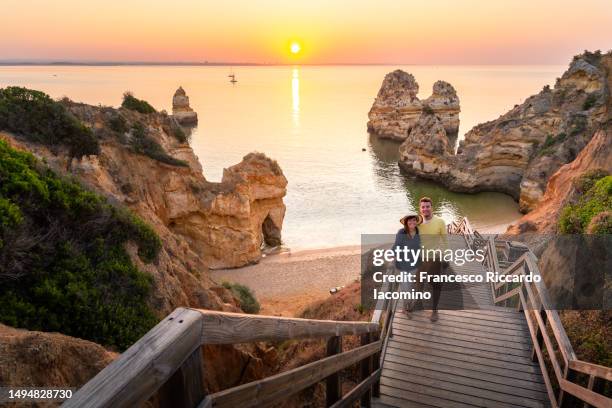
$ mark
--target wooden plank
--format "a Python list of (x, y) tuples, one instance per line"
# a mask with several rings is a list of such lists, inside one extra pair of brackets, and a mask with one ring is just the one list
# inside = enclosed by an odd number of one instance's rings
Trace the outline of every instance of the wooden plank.
[(513, 359), (520, 358), (528, 358), (531, 356), (524, 351), (513, 349), (506, 349), (502, 347), (496, 347), (488, 345), (483, 345), (476, 343), (457, 340), (456, 339), (439, 336), (425, 335), (414, 332), (407, 334), (405, 332), (401, 333), (396, 332), (394, 327), (394, 334), (393, 341), (402, 341), (403, 338), (410, 338), (418, 340), (425, 343), (429, 342), (432, 346), (435, 345), (441, 344), (447, 348), (448, 346), (455, 347), (462, 347), (466, 349), (471, 349), (477, 351), (485, 351), (495, 353), (499, 355), (511, 355)]
[(320, 381), (333, 373), (352, 365), (377, 352), (380, 348), (381, 342), (377, 341), (342, 353), (334, 355), (276, 375), (216, 393), (211, 395), (213, 402), (213, 407), (218, 408), (225, 407), (229, 408), (238, 407), (248, 408), (277, 402), (302, 390)]
[[(426, 377), (406, 372), (389, 369), (385, 369), (382, 376), (395, 379), (406, 383), (406, 389), (409, 390), (418, 385), (435, 389), (441, 394), (446, 392), (457, 395), (464, 395), (467, 402), (472, 403), (479, 402), (485, 399), (490, 405), (502, 407), (515, 407), (519, 406), (533, 408), (540, 408), (545, 406), (541, 398), (529, 398), (522, 397), (515, 393), (496, 391), (479, 387), (478, 384), (466, 385), (447, 380), (449, 376), (442, 378)], [(512, 387), (508, 387), (508, 391), (512, 392)]]
[(418, 321), (442, 327), (469, 328), (480, 331), (486, 331), (492, 334), (502, 336), (511, 336), (525, 338), (529, 338), (529, 334), (527, 330), (523, 331), (519, 331), (511, 329), (495, 327), (490, 326), (485, 323), (479, 324), (471, 322), (467, 323), (465, 320), (453, 319), (443, 319), (433, 323), (430, 321), (429, 316), (427, 316), (423, 313), (413, 312), (409, 318), (402, 314), (398, 314), (396, 318), (401, 320), (410, 322), (414, 321)]
[(475, 336), (481, 338), (491, 341), (502, 342), (506, 341), (520, 344), (530, 348), (531, 342), (529, 339), (523, 336), (511, 335), (501, 335), (484, 330), (479, 330), (467, 325), (460, 327), (450, 326), (444, 323), (432, 322), (428, 320), (415, 318), (409, 319), (403, 317), (396, 319), (396, 324), (404, 327), (407, 329), (414, 328), (419, 330), (422, 329), (433, 329), (441, 332)]
[(479, 320), (486, 323), (488, 325), (495, 326), (496, 324), (503, 325), (499, 327), (505, 327), (517, 330), (527, 331), (528, 329), (521, 314), (517, 312), (515, 317), (507, 316), (491, 316), (484, 314), (480, 314), (473, 310), (443, 310), (442, 312), (447, 315), (461, 317), (467, 319), (472, 319)]
[(514, 297), (518, 295), (518, 292), (523, 288), (519, 286), (495, 298), (493, 302), (498, 303)]
[(379, 380), (381, 373), (381, 369), (377, 369), (379, 370), (374, 371), (370, 376), (362, 381), (341, 399), (331, 406), (331, 408), (348, 408), (352, 407), (355, 402), (360, 399), (361, 395), (367, 390), (373, 386), (373, 384)]
[(443, 405), (434, 405), (426, 404), (421, 400), (417, 400), (420, 395), (415, 393), (414, 397), (417, 401), (395, 398), (391, 396), (387, 395), (382, 395), (375, 406), (377, 407), (384, 408), (396, 407), (399, 408), (439, 408)]
[(442, 399), (444, 403), (438, 406), (446, 408), (457, 407), (474, 407), (472, 406), (491, 408), (516, 408), (516, 405), (506, 404), (470, 395), (445, 390), (425, 385), (413, 383), (409, 383), (386, 376), (384, 370), (381, 379), (381, 383), (388, 387), (393, 387), (394, 396), (409, 399), (411, 394), (416, 393), (436, 398)]
[(587, 374), (596, 376), (604, 379), (608, 381), (612, 381), (612, 368), (607, 367), (583, 361), (579, 360), (570, 360), (569, 365), (570, 369), (578, 371)]
[(538, 391), (542, 390), (541, 383), (535, 383), (529, 379), (534, 375), (526, 376), (522, 379), (509, 377), (504, 375), (497, 370), (492, 370), (491, 367), (475, 367), (464, 366), (454, 363), (443, 363), (432, 361), (425, 356), (420, 356), (420, 358), (413, 358), (407, 359), (397, 353), (392, 353), (393, 349), (389, 348), (383, 367), (385, 368), (388, 362), (393, 362), (406, 365), (408, 367), (417, 367), (429, 371), (434, 371), (460, 377), (471, 378), (477, 380), (488, 378), (489, 382), (494, 382), (500, 384), (506, 383), (514, 386)]
[(291, 339), (355, 335), (377, 332), (380, 328), (377, 323), (365, 322), (348, 322), (292, 318), (270, 316), (252, 315), (196, 309), (192, 309), (200, 312), (204, 320), (204, 330), (202, 334), (203, 344), (231, 344), (264, 341), (278, 341)]
[[(392, 342), (389, 346), (397, 349), (417, 352), (443, 358), (449, 361), (453, 361), (464, 362), (495, 367), (502, 367), (506, 370), (507, 376), (519, 378), (525, 378), (525, 375), (534, 375), (529, 377), (533, 381), (537, 381), (540, 376), (540, 372), (539, 367), (530, 361), (512, 358), (508, 359), (497, 359), (498, 355), (492, 354), (488, 356), (484, 356), (476, 354), (462, 348), (453, 347), (448, 349), (441, 349), (433, 347), (416, 342), (409, 344), (402, 342)], [(541, 377), (538, 381), (542, 382)]]
[(196, 349), (181, 366), (160, 389), (158, 393), (159, 408), (192, 408), (197, 406), (199, 402), (203, 400), (205, 396), (204, 385), (204, 377), (202, 361), (202, 347), (197, 347)]
[[(432, 370), (407, 364), (390, 359), (385, 362), (385, 370), (391, 370), (398, 371), (427, 378), (431, 378), (478, 388), (486, 389), (490, 391), (510, 394), (538, 400), (549, 400), (545, 388), (542, 383), (534, 383), (535, 387), (528, 383), (529, 388), (518, 386), (513, 382), (505, 382), (503, 376), (491, 378), (484, 376), (477, 378), (469, 376), (458, 375), (438, 370)], [(528, 381), (524, 381), (521, 385)]]
[(511, 354), (521, 356), (530, 356), (531, 348), (525, 344), (517, 343), (513, 343), (506, 341), (499, 341), (482, 338), (475, 336), (469, 336), (441, 331), (434, 328), (430, 329), (421, 329), (417, 332), (411, 331), (397, 324), (394, 328), (394, 334), (406, 337), (412, 337), (416, 334), (433, 337), (440, 339), (444, 338), (457, 343), (458, 344), (472, 343), (472, 347), (479, 348), (484, 348), (502, 353)]
[(178, 308), (152, 329), (133, 345), (76, 392), (73, 397), (64, 403), (63, 407), (131, 407), (135, 406), (151, 397), (201, 344), (201, 340), (203, 323), (202, 314), (191, 309)]
[(560, 379), (559, 383), (561, 388), (566, 392), (597, 408), (612, 408), (612, 399), (608, 398), (603, 395), (594, 392), (586, 388), (574, 383), (564, 379)]
[[(326, 406), (328, 407), (332, 405), (338, 401), (341, 397), (341, 386), (339, 374), (337, 371), (329, 376), (326, 380)], [(330, 356), (342, 353), (342, 337), (338, 336), (334, 336), (329, 339), (327, 343), (327, 356)]]
[(209, 395), (201, 401), (199, 405), (197, 405), (197, 408), (212, 408), (212, 400), (210, 397), (210, 395)]
[(408, 406), (407, 402), (432, 406), (439, 408), (472, 408), (476, 405), (446, 399), (441, 396), (435, 395), (431, 395), (431, 393), (424, 393), (419, 389), (415, 389), (408, 392), (401, 388), (396, 388), (398, 383), (402, 383), (382, 376), (381, 379), (381, 402), (398, 407), (403, 407)]

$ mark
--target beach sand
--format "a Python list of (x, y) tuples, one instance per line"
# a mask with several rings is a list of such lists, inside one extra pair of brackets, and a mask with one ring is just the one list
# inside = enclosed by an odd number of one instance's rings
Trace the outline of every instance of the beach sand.
[(305, 306), (315, 301), (329, 297), (331, 288), (344, 286), (360, 278), (360, 245), (330, 248), (282, 252), (278, 254), (266, 256), (257, 264), (235, 269), (211, 270), (211, 279), (220, 284), (225, 281), (239, 283), (247, 286), (254, 291), (256, 297), (262, 306), (260, 314), (271, 315), (294, 316), (300, 312)]

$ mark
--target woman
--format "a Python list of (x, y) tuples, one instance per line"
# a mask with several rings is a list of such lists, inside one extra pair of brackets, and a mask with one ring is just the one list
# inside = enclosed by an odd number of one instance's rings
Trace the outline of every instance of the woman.
[[(395, 264), (397, 271), (416, 272), (420, 262), (419, 258), (413, 260), (412, 256), (416, 251), (421, 248), (421, 242), (417, 225), (420, 223), (420, 216), (416, 214), (410, 214), (403, 217), (400, 222), (405, 226), (397, 232), (393, 248), (396, 252), (398, 247), (403, 256), (404, 247), (408, 247), (405, 253), (409, 256), (400, 260), (396, 259)], [(412, 311), (415, 302), (404, 301), (404, 306), (405, 312)], [(411, 288), (409, 282), (402, 282), (399, 289), (404, 292), (409, 292)]]

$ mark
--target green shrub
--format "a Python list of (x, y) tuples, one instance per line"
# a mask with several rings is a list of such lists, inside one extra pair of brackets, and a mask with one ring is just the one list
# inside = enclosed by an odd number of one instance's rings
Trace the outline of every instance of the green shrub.
[(566, 138), (566, 133), (559, 133), (556, 137), (548, 134), (544, 142), (539, 148), (540, 148), (539, 152), (539, 156), (549, 155), (554, 153), (554, 146), (563, 142)]
[(127, 109), (139, 112), (145, 114), (154, 113), (157, 111), (148, 102), (137, 98), (133, 96), (132, 92), (125, 92), (123, 96), (123, 101), (121, 106)]
[(109, 121), (109, 127), (114, 131), (121, 134), (125, 133), (128, 131), (128, 127), (126, 119), (121, 115), (119, 114), (115, 114)]
[[(584, 193), (577, 203), (568, 205), (563, 208), (559, 222), (559, 230), (563, 233), (584, 233), (591, 222), (592, 219), (600, 214), (612, 211), (612, 176), (604, 176), (594, 182), (591, 188)], [(608, 218), (604, 217), (600, 224), (593, 227), (593, 231), (606, 233), (605, 223)]]
[(175, 158), (167, 154), (161, 145), (149, 136), (143, 124), (138, 122), (133, 125), (131, 132), (132, 135), (131, 146), (137, 153), (145, 155), (155, 160), (168, 164), (178, 166), (188, 167), (187, 162)]
[(71, 114), (62, 104), (53, 100), (46, 94), (42, 92), (20, 87), (8, 87), (0, 90), (0, 130), (5, 130), (22, 136), (31, 141), (52, 147), (62, 145), (68, 147), (70, 155), (79, 159), (84, 155), (97, 155), (100, 151), (98, 142), (92, 131)]
[(231, 290), (234, 295), (239, 299), (240, 303), (240, 308), (246, 313), (253, 314), (257, 314), (260, 310), (260, 305), (251, 290), (246, 286), (237, 283), (223, 282), (222, 284), (226, 289)]
[(178, 125), (176, 125), (173, 129), (172, 135), (181, 143), (187, 143), (188, 141), (188, 137), (185, 133), (183, 129)]
[(144, 262), (151, 262), (156, 258), (161, 246), (159, 238), (151, 228), (129, 211), (112, 206), (101, 196), (86, 190), (76, 182), (59, 177), (36, 160), (31, 154), (14, 150), (5, 141), (0, 141), (0, 259), (0, 321), (9, 325), (33, 330), (56, 331), (123, 350), (145, 334), (157, 321), (147, 303), (153, 280), (133, 264), (125, 248), (126, 242), (131, 241), (138, 245), (138, 254)]

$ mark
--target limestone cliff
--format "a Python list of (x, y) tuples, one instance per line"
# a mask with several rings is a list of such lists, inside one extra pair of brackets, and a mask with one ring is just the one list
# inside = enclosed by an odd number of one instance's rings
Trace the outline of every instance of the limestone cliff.
[(522, 211), (532, 210), (542, 197), (548, 179), (559, 167), (574, 160), (596, 132), (609, 120), (610, 104), (610, 85), (612, 81), (612, 54), (586, 53), (574, 58), (568, 70), (557, 80), (554, 90), (547, 86), (538, 94), (530, 97), (497, 119), (477, 126), (468, 132), (460, 144), (456, 155), (445, 152), (433, 157), (421, 143), (424, 137), (410, 134), (400, 148), (400, 167), (408, 173), (438, 181), (454, 191), (470, 192), (487, 191), (499, 191), (511, 195), (518, 200)]
[(402, 141), (406, 139), (411, 131), (418, 121), (422, 114), (431, 112), (436, 115), (449, 135), (457, 134), (459, 125), (459, 114), (460, 108), (459, 99), (454, 88), (448, 82), (438, 81), (434, 84), (432, 96), (421, 102), (417, 96), (419, 86), (413, 75), (400, 70), (396, 70), (386, 75), (376, 98), (369, 112), (368, 130), (381, 137)]
[[(148, 272), (156, 279), (153, 306), (161, 317), (179, 306), (187, 306), (220, 309), (224, 307), (219, 298), (207, 289), (210, 285), (205, 272), (208, 267), (237, 267), (260, 260), (262, 243), (278, 246), (285, 208), (282, 198), (285, 194), (287, 182), (277, 163), (258, 153), (247, 155), (241, 163), (226, 169), (222, 183), (206, 182), (197, 158), (190, 146), (175, 136), (172, 118), (162, 113), (144, 114), (122, 108), (118, 110), (75, 103), (66, 100), (62, 101), (74, 115), (93, 130), (100, 143), (100, 155), (86, 156), (81, 160), (73, 159), (62, 148), (52, 149), (6, 133), (1, 136), (15, 146), (32, 152), (58, 172), (68, 172), (89, 187), (114, 201), (132, 209), (156, 230), (164, 245), (157, 264), (143, 264), (136, 256), (134, 261), (140, 269)], [(145, 145), (142, 151), (134, 148), (134, 140), (146, 138), (136, 146)], [(154, 149), (149, 146), (162, 146)]]
[(599, 130), (584, 149), (580, 152), (576, 159), (558, 169), (549, 179), (543, 198), (534, 210), (525, 215), (519, 220), (508, 228), (507, 234), (519, 234), (533, 232), (544, 234), (557, 232), (557, 225), (562, 208), (567, 204), (572, 202), (579, 194), (577, 190), (576, 181), (583, 175), (591, 171), (602, 170), (612, 175), (612, 125), (604, 129)]

